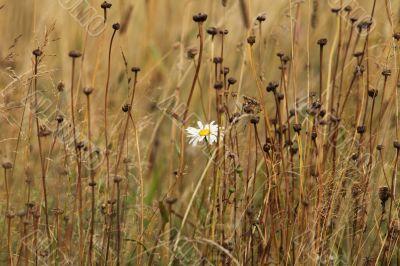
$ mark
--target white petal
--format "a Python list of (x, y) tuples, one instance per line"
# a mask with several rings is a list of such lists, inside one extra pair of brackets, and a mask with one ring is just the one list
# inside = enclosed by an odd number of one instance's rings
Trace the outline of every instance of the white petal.
[(191, 146), (197, 146), (197, 141), (195, 138), (192, 143), (189, 143), (193, 145)]
[(215, 142), (217, 142), (217, 137), (213, 135), (210, 135), (210, 142), (209, 140), (210, 144), (211, 144)]
[(189, 128), (187, 128), (186, 131), (187, 133), (193, 136), (197, 136), (198, 134), (198, 129), (191, 127)]
[(201, 121), (197, 121), (197, 124), (200, 130), (201, 129), (203, 128), (203, 123)]

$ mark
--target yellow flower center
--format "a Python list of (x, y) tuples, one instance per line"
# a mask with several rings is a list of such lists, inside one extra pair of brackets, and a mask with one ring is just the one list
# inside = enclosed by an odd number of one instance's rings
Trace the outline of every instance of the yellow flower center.
[(203, 128), (205, 129), (201, 129), (199, 132), (199, 135), (203, 137), (210, 135), (210, 130), (207, 128)]

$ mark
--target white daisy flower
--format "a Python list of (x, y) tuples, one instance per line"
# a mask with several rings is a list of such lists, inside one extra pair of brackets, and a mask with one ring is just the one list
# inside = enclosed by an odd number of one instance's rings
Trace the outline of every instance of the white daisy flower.
[[(212, 122), (208, 124), (204, 124), (200, 121), (197, 122), (198, 128), (193, 127), (189, 127), (186, 129), (187, 135), (188, 133), (188, 138), (190, 138), (189, 143), (190, 144), (194, 145), (192, 146), (196, 146), (198, 142), (202, 142), (204, 140), (210, 144), (212, 144), (217, 141), (218, 131), (218, 125), (213, 120)], [(220, 128), (220, 135), (222, 138), (222, 131)]]

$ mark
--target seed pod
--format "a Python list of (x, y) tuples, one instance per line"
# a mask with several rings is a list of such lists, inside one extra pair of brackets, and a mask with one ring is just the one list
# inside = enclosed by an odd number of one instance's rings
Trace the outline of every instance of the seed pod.
[(206, 21), (207, 19), (207, 14), (199, 13), (198, 14), (193, 16), (193, 20), (198, 23), (202, 23)]
[(93, 92), (93, 88), (89, 87), (85, 87), (83, 90), (84, 94), (88, 96)]
[(175, 197), (167, 197), (165, 200), (166, 203), (170, 205), (175, 204), (177, 202), (177, 198)]
[(319, 39), (317, 42), (318, 45), (322, 47), (326, 45), (327, 43), (327, 39), (325, 38), (321, 38), (323, 39)]
[(194, 59), (198, 52), (196, 48), (190, 48), (192, 49), (188, 49), (187, 54), (187, 58), (190, 59)]
[(61, 81), (60, 81), (57, 86), (57, 90), (60, 92), (64, 91), (65, 86), (63, 82)]
[(237, 81), (235, 78), (231, 77), (229, 78), (228, 79), (228, 84), (230, 85), (234, 85)]
[(58, 113), (55, 119), (58, 123), (62, 123), (64, 119), (63, 115), (59, 114)]
[(247, 43), (251, 46), (254, 45), (256, 41), (256, 38), (253, 34), (251, 37), (250, 35), (247, 39)]
[(214, 57), (213, 59), (213, 63), (217, 64), (221, 64), (223, 61), (222, 57)]
[(74, 58), (78, 58), (82, 56), (82, 55), (79, 51), (73, 50), (69, 52), (69, 57)]
[(101, 5), (102, 10), (103, 9), (107, 9), (111, 8), (112, 4), (107, 2), (108, 1), (104, 1)]
[(357, 133), (361, 134), (365, 133), (366, 127), (363, 125), (359, 126), (357, 128)]
[(256, 115), (253, 115), (250, 120), (251, 123), (255, 125), (259, 123), (260, 117)]
[(126, 113), (127, 112), (131, 110), (131, 105), (129, 104), (124, 104), (122, 107), (122, 111)]
[(36, 56), (36, 57), (40, 57), (42, 55), (42, 51), (38, 48), (38, 49), (33, 50), (32, 54)]
[(301, 129), (301, 124), (295, 124), (293, 125), (293, 129), (296, 133), (300, 133)]
[(344, 10), (347, 12), (351, 12), (352, 11), (352, 7), (350, 5), (346, 5), (348, 6), (345, 6)]
[(120, 29), (121, 25), (118, 23), (114, 23), (112, 26), (112, 28), (116, 31), (118, 31)]
[(386, 186), (382, 186), (381, 188), (380, 186), (378, 192), (379, 198), (381, 201), (382, 205), (384, 205), (387, 200), (391, 197), (390, 189)]
[(312, 131), (311, 136), (312, 140), (315, 140), (317, 137), (317, 133), (314, 129), (314, 131)]
[(218, 31), (216, 27), (210, 27), (206, 30), (209, 35), (211, 35), (211, 36), (213, 39), (215, 35), (218, 34)]
[(113, 179), (114, 183), (120, 183), (121, 182), (123, 178), (121, 176), (117, 175), (116, 176), (115, 175)]
[(275, 92), (279, 85), (277, 82), (270, 82), (267, 86), (266, 88), (267, 92)]
[(393, 144), (394, 148), (398, 150), (400, 149), (400, 142), (398, 141), (394, 141)]
[(260, 23), (266, 20), (266, 15), (264, 14), (260, 14), (262, 15), (258, 15), (256, 19), (258, 19), (256, 20), (260, 22)]
[(389, 69), (385, 69), (382, 71), (382, 75), (386, 77), (387, 77), (391, 75), (391, 70)]
[(214, 89), (219, 90), (223, 88), (223, 82), (221, 81), (216, 81), (214, 84)]
[(368, 92), (368, 96), (372, 98), (373, 98), (377, 97), (378, 93), (379, 92), (375, 89), (369, 89)]
[(140, 72), (141, 69), (138, 67), (132, 67), (131, 70), (132, 72), (136, 73)]
[(4, 161), (2, 164), (2, 167), (5, 169), (11, 169), (13, 166), (12, 162), (8, 161)]

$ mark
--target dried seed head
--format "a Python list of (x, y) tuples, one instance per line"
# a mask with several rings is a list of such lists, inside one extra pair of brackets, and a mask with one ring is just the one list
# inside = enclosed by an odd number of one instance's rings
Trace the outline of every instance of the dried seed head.
[(251, 115), (250, 122), (255, 125), (259, 123), (260, 117), (257, 115), (253, 115), (252, 117)]
[(114, 175), (113, 181), (116, 183), (120, 183), (123, 179), (121, 176), (117, 175), (115, 177)]
[(213, 59), (213, 63), (217, 64), (221, 64), (223, 62), (223, 58), (221, 57), (214, 57)]
[(8, 211), (6, 215), (7, 218), (9, 219), (13, 219), (15, 217), (15, 213), (12, 211)]
[(267, 86), (266, 88), (267, 92), (276, 92), (277, 87), (278, 89), (279, 84), (276, 82), (270, 82)]
[(356, 21), (357, 23), (358, 18), (356, 17), (351, 17), (350, 20), (350, 21), (353, 25)]
[(317, 133), (314, 129), (311, 134), (312, 141), (313, 139), (314, 141), (317, 137)]
[(170, 205), (175, 204), (177, 202), (177, 198), (175, 197), (167, 197), (165, 200), (166, 203)]
[(379, 197), (380, 201), (381, 200), (383, 206), (385, 202), (391, 197), (391, 193), (389, 187), (385, 186), (381, 186), (383, 187), (379, 187), (378, 193)]
[(331, 11), (333, 13), (338, 14), (340, 12), (341, 8), (332, 8)]
[(57, 86), (57, 90), (60, 92), (64, 91), (65, 85), (62, 81), (60, 81)]
[(29, 209), (33, 209), (31, 208), (35, 207), (36, 203), (33, 201), (26, 203), (26, 204)]
[(327, 39), (325, 38), (321, 38), (323, 39), (319, 39), (317, 42), (318, 45), (322, 47), (326, 45), (327, 43)]
[(361, 134), (365, 133), (366, 129), (367, 128), (363, 125), (359, 126), (357, 128), (357, 133)]
[(298, 147), (296, 146), (291, 146), (290, 149), (291, 155), (293, 155), (297, 154), (298, 150)]
[(263, 151), (267, 153), (271, 150), (271, 144), (269, 143), (267, 143), (263, 145)]
[(52, 131), (45, 125), (40, 125), (38, 135), (40, 137), (46, 137), (50, 135), (51, 135)]
[(12, 162), (8, 161), (3, 161), (2, 166), (4, 169), (11, 169), (13, 166)]
[(216, 81), (214, 84), (214, 89), (219, 90), (223, 88), (223, 82), (221, 81)]
[(74, 58), (78, 58), (82, 56), (82, 55), (79, 51), (73, 50), (69, 52), (69, 57)]
[(256, 20), (260, 22), (260, 23), (266, 20), (266, 15), (264, 14), (260, 14), (262, 15), (258, 15), (256, 19), (258, 19)]
[(368, 92), (368, 96), (372, 98), (373, 98), (377, 97), (378, 93), (378, 90), (374, 89), (369, 89)]
[(129, 104), (124, 104), (122, 107), (122, 111), (126, 113), (127, 112), (131, 110), (131, 105)]
[(104, 1), (101, 5), (101, 8), (104, 9), (108, 9), (112, 7), (112, 4), (107, 2), (108, 1)]
[(251, 37), (250, 35), (247, 39), (247, 43), (251, 46), (254, 45), (256, 41), (256, 38), (253, 34)]
[(228, 74), (229, 74), (230, 69), (228, 67), (224, 67), (222, 71), (221, 69), (221, 73), (225, 76)]
[(369, 29), (372, 24), (373, 23), (369, 20), (365, 21), (362, 21), (357, 24), (357, 27), (360, 32), (364, 29), (369, 30)]
[(284, 98), (284, 94), (282, 93), (278, 93), (277, 96), (278, 101), (282, 101)]
[(380, 151), (384, 149), (384, 146), (382, 144), (378, 144), (376, 148), (377, 148), (378, 151)]
[(84, 94), (88, 96), (93, 92), (93, 88), (91, 87), (85, 87), (83, 90)]
[(229, 78), (228, 79), (228, 84), (230, 85), (234, 85), (237, 81), (235, 78), (231, 77)]
[(352, 55), (357, 58), (358, 58), (364, 55), (364, 52), (360, 51), (361, 52), (356, 52)]
[(276, 54), (281, 60), (284, 55), (284, 53), (280, 52), (279, 52)]
[(17, 212), (17, 216), (20, 218), (23, 218), (27, 213), (26, 209), (22, 209)]
[(219, 30), (219, 34), (224, 35), (226, 35), (230, 32), (226, 29), (221, 30), (223, 29)]
[(112, 26), (112, 28), (116, 31), (118, 31), (120, 29), (121, 25), (118, 23), (114, 23)]
[(33, 50), (32, 54), (36, 56), (36, 57), (40, 57), (42, 55), (42, 51), (38, 48), (38, 49)]
[(362, 75), (364, 73), (365, 69), (366, 68), (362, 65), (357, 65), (355, 69), (354, 73), (358, 75)]
[(216, 27), (210, 27), (206, 30), (208, 34), (212, 36), (213, 39), (215, 35), (218, 34), (218, 31)]
[(132, 72), (137, 73), (141, 71), (142, 70), (138, 67), (132, 67), (131, 70)]
[(98, 184), (94, 181), (91, 181), (87, 184), (91, 187), (94, 187)]
[(77, 141), (76, 147), (79, 151), (80, 150), (84, 148), (85, 146), (83, 141), (79, 141), (78, 143)]
[(194, 59), (197, 54), (198, 54), (198, 50), (196, 48), (192, 48), (188, 50), (187, 53), (187, 58), (190, 59)]
[(400, 142), (396, 140), (396, 141), (393, 142), (393, 146), (396, 150), (400, 150)]
[(390, 76), (392, 72), (391, 71), (390, 69), (385, 69), (382, 71), (382, 75), (386, 77)]
[(344, 10), (347, 12), (351, 12), (352, 11), (352, 7), (350, 5), (346, 5), (348, 6), (345, 6)]
[(400, 32), (396, 32), (393, 34), (393, 38), (397, 41), (399, 41), (400, 39)]
[(301, 124), (295, 124), (293, 125), (293, 129), (296, 133), (300, 133), (301, 129)]
[(284, 55), (281, 60), (283, 60), (281, 61), (285, 64), (290, 61), (290, 57), (288, 55)]
[(61, 114), (57, 114), (55, 118), (55, 119), (58, 123), (62, 123), (64, 119), (63, 115)]
[(193, 20), (198, 23), (202, 23), (206, 21), (207, 19), (207, 14), (199, 13), (193, 16)]

